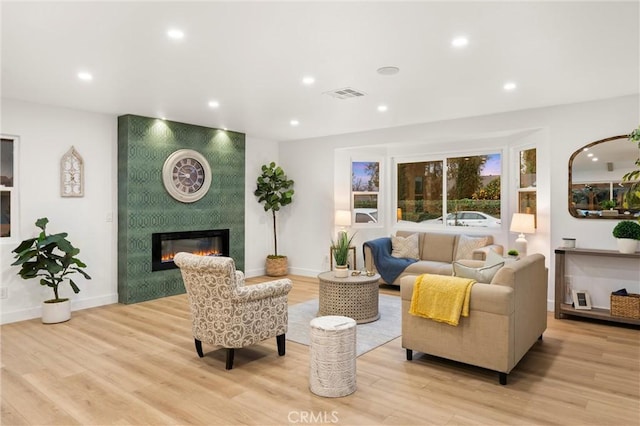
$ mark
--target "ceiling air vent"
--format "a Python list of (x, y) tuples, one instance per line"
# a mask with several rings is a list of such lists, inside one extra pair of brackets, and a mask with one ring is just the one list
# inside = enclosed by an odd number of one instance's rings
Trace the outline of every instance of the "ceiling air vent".
[(328, 95), (340, 99), (346, 99), (364, 96), (366, 94), (351, 87), (347, 87), (326, 92), (324, 93)]

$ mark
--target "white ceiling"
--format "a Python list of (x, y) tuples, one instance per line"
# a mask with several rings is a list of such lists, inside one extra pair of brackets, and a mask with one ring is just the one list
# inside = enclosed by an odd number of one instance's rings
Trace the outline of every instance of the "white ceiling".
[[(626, 95), (639, 93), (640, 63), (639, 2), (627, 2), (239, 2), (12, 2), (2, 1), (2, 97), (118, 115), (131, 114), (158, 117), (211, 127), (224, 127), (256, 137), (278, 140), (291, 140)], [(367, 95), (342, 101), (322, 94), (327, 91), (350, 86)], [(463, 34), (470, 39), (465, 49), (452, 49), (451, 38)], [(174, 26), (184, 31), (186, 37), (179, 41), (167, 39), (166, 31)], [(398, 66), (401, 72), (393, 76), (380, 76), (375, 70), (383, 66)], [(83, 69), (93, 73), (93, 81), (83, 82), (75, 76)], [(300, 79), (308, 74), (316, 78), (314, 86), (304, 86)], [(503, 91), (505, 81), (515, 81), (518, 86), (514, 92)], [(219, 109), (208, 108), (209, 100), (218, 100)], [(388, 104), (388, 111), (380, 114), (375, 107)], [(290, 119), (299, 119), (300, 126), (290, 127)]]

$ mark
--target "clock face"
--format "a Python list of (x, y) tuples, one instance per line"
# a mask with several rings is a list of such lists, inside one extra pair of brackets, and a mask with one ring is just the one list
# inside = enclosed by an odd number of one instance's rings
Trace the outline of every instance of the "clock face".
[(205, 175), (204, 168), (200, 162), (193, 158), (184, 158), (175, 163), (173, 170), (173, 182), (176, 188), (180, 191), (188, 194), (192, 194), (201, 189), (204, 183)]
[(196, 151), (192, 150), (183, 149), (174, 152), (167, 158), (163, 167), (163, 180), (165, 188), (172, 197), (182, 202), (188, 203), (197, 201), (203, 197), (207, 192), (211, 183), (211, 169), (205, 157)]

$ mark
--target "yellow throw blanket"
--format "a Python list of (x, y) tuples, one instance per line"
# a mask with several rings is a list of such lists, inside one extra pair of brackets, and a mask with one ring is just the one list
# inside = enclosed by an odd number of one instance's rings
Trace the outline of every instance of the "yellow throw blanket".
[(476, 280), (457, 277), (428, 274), (423, 274), (416, 278), (413, 291), (409, 313), (414, 315), (457, 326), (461, 315), (465, 317), (469, 317), (469, 305), (471, 289)]

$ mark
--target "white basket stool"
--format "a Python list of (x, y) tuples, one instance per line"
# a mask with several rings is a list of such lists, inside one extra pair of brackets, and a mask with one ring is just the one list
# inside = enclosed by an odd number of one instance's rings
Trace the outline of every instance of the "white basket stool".
[(356, 321), (352, 318), (341, 316), (323, 316), (312, 319), (310, 323), (310, 391), (317, 395), (325, 397), (343, 397), (356, 391)]

